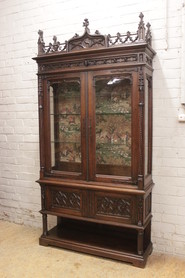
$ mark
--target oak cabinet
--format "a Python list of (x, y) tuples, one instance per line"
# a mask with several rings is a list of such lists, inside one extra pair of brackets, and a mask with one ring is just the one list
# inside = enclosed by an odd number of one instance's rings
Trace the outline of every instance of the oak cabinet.
[[(145, 265), (148, 255), (152, 252), (151, 233), (151, 200), (153, 183), (152, 176), (152, 60), (155, 53), (151, 46), (151, 33), (149, 24), (145, 27), (141, 13), (137, 32), (132, 35), (129, 31), (125, 36), (119, 33), (115, 36), (103, 36), (97, 30), (93, 36), (90, 32), (88, 19), (84, 20), (85, 31), (82, 36), (76, 35), (64, 43), (59, 43), (54, 35), (54, 42), (46, 46), (43, 37), (43, 32), (39, 30), (38, 55), (35, 59), (38, 64), (38, 80), (40, 147), (40, 178), (38, 182), (41, 187), (41, 193), (43, 224), (43, 233), (40, 239), (40, 245), (51, 245), (128, 262), (141, 267)], [(47, 218), (48, 213), (57, 217), (57, 226), (48, 231)]]

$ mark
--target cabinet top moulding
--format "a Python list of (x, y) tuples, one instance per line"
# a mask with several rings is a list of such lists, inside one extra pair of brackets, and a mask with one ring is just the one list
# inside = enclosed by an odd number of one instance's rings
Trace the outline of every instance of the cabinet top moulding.
[(152, 38), (150, 27), (151, 27), (150, 23), (146, 23), (146, 29), (143, 19), (144, 16), (141, 12), (139, 16), (140, 19), (137, 31), (134, 33), (129, 32), (128, 30), (126, 34), (117, 33), (115, 36), (109, 35), (111, 34), (105, 35), (101, 35), (97, 29), (94, 35), (90, 34), (89, 23), (88, 19), (84, 19), (83, 26), (85, 28), (84, 32), (82, 36), (76, 34), (69, 40), (62, 43), (58, 41), (56, 36), (53, 36), (53, 43), (49, 43), (49, 45), (45, 44), (43, 36), (43, 31), (41, 30), (38, 31), (39, 36), (38, 43), (38, 58), (45, 57), (49, 55), (50, 56), (72, 52), (86, 51), (98, 49), (108, 49), (122, 46), (126, 47), (142, 45), (146, 45), (154, 55), (155, 53), (151, 46)]

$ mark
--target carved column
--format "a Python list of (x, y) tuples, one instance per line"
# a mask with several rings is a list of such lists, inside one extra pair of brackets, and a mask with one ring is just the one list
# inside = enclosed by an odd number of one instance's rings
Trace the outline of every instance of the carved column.
[(142, 189), (143, 187), (144, 161), (144, 77), (143, 68), (141, 67), (139, 67), (139, 168), (138, 181), (139, 189)]
[(40, 140), (40, 178), (43, 178), (44, 176), (44, 147), (43, 132), (44, 128), (43, 113), (43, 78), (40, 74), (38, 77), (38, 98), (39, 122), (40, 138), (39, 142)]
[(138, 232), (137, 241), (137, 251), (138, 255), (143, 255), (144, 251), (143, 249), (144, 241), (144, 231), (143, 230), (139, 230)]
[(45, 203), (46, 203), (45, 196), (45, 186), (43, 185), (41, 185), (41, 202), (42, 212), (41, 210), (42, 215), (43, 229), (43, 236), (47, 236), (48, 232), (47, 223), (47, 214), (44, 213), (45, 208), (46, 210)]

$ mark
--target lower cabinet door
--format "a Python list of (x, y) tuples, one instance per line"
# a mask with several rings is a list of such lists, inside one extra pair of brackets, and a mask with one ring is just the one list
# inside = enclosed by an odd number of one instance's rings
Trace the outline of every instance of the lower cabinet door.
[(84, 208), (83, 203), (84, 198), (83, 197), (83, 191), (81, 190), (71, 188), (48, 186), (46, 189), (47, 202), (46, 203), (46, 209), (49, 211), (58, 213), (62, 214), (78, 216), (82, 216)]
[(136, 207), (137, 205), (136, 200), (136, 196), (132, 195), (126, 195), (110, 193), (102, 192), (95, 192), (93, 193), (92, 194), (92, 214), (94, 218), (118, 223), (135, 224), (136, 222)]
[(101, 220), (107, 222), (115, 223), (136, 224), (137, 220), (137, 197), (134, 195), (128, 195), (124, 194), (90, 190), (76, 189), (63, 186), (46, 186), (46, 210), (47, 210), (58, 215), (74, 216), (86, 218), (90, 221), (94, 219)]

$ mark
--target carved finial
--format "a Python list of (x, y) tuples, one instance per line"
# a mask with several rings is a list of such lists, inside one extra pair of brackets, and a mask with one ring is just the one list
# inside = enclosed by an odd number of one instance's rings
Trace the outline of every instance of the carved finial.
[(76, 34), (72, 37), (75, 38), (79, 37), (79, 34), (75, 33)]
[(141, 12), (139, 16), (140, 17), (140, 21), (138, 27), (138, 40), (140, 41), (144, 41), (145, 39), (145, 28), (143, 18), (144, 16), (142, 12)]
[(55, 45), (57, 42), (57, 38), (54, 34), (53, 39)]
[(89, 20), (86, 18), (85, 20), (84, 18), (83, 27), (87, 28), (89, 25)]
[(144, 16), (142, 12), (141, 12), (139, 16), (141, 20), (142, 22), (144, 17)]
[(53, 39), (53, 43), (52, 48), (53, 46), (53, 51), (57, 51), (59, 49), (60, 43), (61, 42), (57, 41), (57, 38), (54, 34)]
[(45, 53), (45, 48), (44, 50), (45, 44), (43, 37), (43, 31), (41, 30), (38, 31), (39, 36), (38, 41), (38, 54), (42, 54)]
[(85, 20), (84, 18), (83, 27), (85, 27), (85, 31), (89, 33), (90, 33), (90, 29), (88, 28), (89, 24), (89, 20), (86, 18)]
[(150, 23), (147, 23), (146, 26), (147, 28), (146, 35), (145, 39), (148, 44), (151, 45), (152, 36), (151, 33), (150, 27), (151, 27)]
[(95, 33), (96, 35), (100, 35), (100, 34), (99, 30), (96, 30)]

